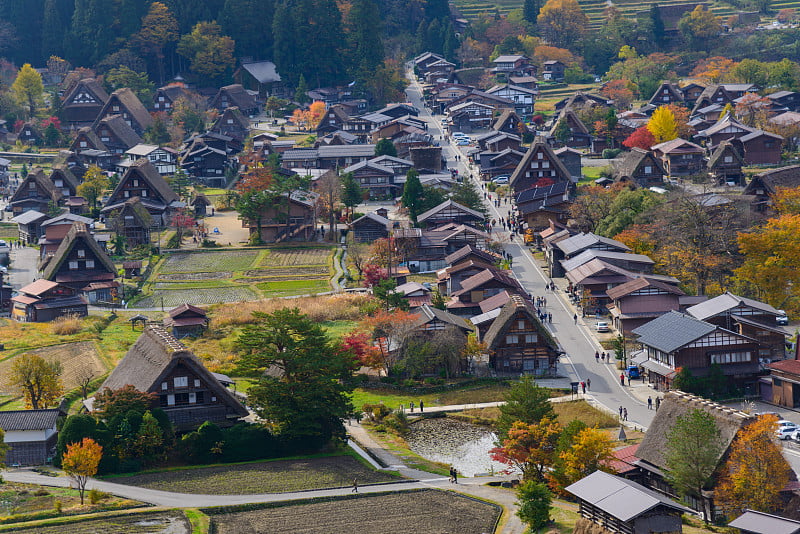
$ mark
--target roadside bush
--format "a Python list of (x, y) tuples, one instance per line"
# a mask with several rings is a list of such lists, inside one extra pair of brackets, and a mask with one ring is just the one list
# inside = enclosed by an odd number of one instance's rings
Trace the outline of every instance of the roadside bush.
[(391, 413), (391, 409), (384, 405), (385, 404), (366, 404), (362, 405), (362, 411), (369, 421), (375, 423), (379, 423), (383, 422), (384, 418)]
[(75, 315), (67, 315), (58, 318), (51, 322), (51, 330), (53, 334), (60, 335), (71, 335), (76, 334), (81, 331), (83, 326), (80, 318)]
[(288, 448), (282, 441), (275, 436), (264, 426), (245, 423), (240, 423), (228, 429), (221, 429), (216, 425), (210, 422), (205, 422), (198, 430), (184, 435), (180, 441), (179, 448), (181, 456), (186, 462), (193, 464), (205, 464), (219, 462), (237, 462), (271, 458), (283, 455)]
[(200, 245), (203, 248), (216, 248), (221, 247), (221, 245), (215, 241), (211, 240), (207, 238), (203, 238)]
[(399, 434), (404, 434), (408, 429), (408, 420), (404, 411), (397, 410), (384, 417), (383, 423), (385, 427)]
[(608, 148), (603, 150), (602, 154), (602, 158), (605, 159), (613, 159), (617, 157), (621, 152), (621, 149), (612, 149)]
[(110, 497), (110, 494), (96, 489), (97, 488), (92, 488), (89, 492), (88, 496), (91, 504), (95, 504)]

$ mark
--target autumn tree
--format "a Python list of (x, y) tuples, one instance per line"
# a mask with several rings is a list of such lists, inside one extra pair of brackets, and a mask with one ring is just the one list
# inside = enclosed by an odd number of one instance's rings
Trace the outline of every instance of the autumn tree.
[(97, 201), (109, 187), (110, 183), (108, 178), (102, 170), (97, 165), (91, 165), (84, 174), (83, 181), (77, 188), (77, 193), (88, 201), (92, 209), (95, 210), (97, 206)]
[(735, 113), (737, 118), (746, 125), (752, 127), (758, 127), (762, 128), (766, 126), (771, 115), (772, 101), (766, 97), (762, 97), (757, 94), (751, 93), (747, 93), (738, 100), (735, 107)]
[(79, 443), (72, 443), (67, 445), (66, 453), (62, 457), (62, 468), (75, 483), (79, 492), (82, 506), (84, 503), (84, 496), (87, 483), (90, 477), (94, 476), (97, 472), (99, 464), (102, 458), (103, 447), (90, 438), (85, 438)]
[(124, 65), (122, 65), (108, 71), (104, 78), (105, 84), (110, 92), (120, 88), (130, 88), (142, 102), (151, 102), (155, 91), (155, 85), (150, 80), (146, 72), (137, 72)]
[(315, 186), (316, 190), (320, 195), (322, 211), (322, 218), (327, 213), (329, 225), (329, 238), (335, 242), (336, 237), (334, 231), (336, 224), (336, 219), (337, 205), (342, 195), (342, 184), (341, 179), (335, 169), (330, 169), (323, 174), (316, 181)]
[(64, 392), (60, 377), (62, 372), (62, 365), (58, 360), (49, 361), (35, 354), (24, 354), (14, 359), (8, 378), (10, 385), (19, 389), (25, 400), (27, 406), (34, 410), (47, 408), (55, 405), (59, 396)]
[(548, 389), (538, 386), (532, 376), (525, 376), (513, 383), (505, 398), (505, 403), (499, 407), (500, 413), (495, 426), (499, 440), (505, 440), (514, 423), (519, 421), (528, 424), (535, 424), (546, 418), (555, 419), (555, 413), (550, 402), (550, 393)]
[(616, 108), (621, 110), (628, 109), (634, 98), (633, 91), (629, 88), (630, 83), (628, 80), (622, 79), (615, 80), (612, 80), (605, 84), (599, 93), (608, 99), (613, 100)]
[(653, 145), (657, 144), (656, 139), (650, 130), (647, 124), (638, 128), (629, 136), (623, 141), (623, 145), (629, 148), (640, 148), (644, 150), (649, 150)]
[(546, 471), (553, 465), (557, 442), (562, 429), (559, 423), (550, 417), (544, 417), (538, 422), (529, 424), (519, 421), (514, 422), (508, 431), (507, 436), (502, 442), (502, 446), (496, 447), (489, 451), (493, 460), (508, 465), (522, 473), (524, 479), (544, 482)]
[(586, 30), (589, 21), (576, 0), (548, 0), (541, 9), (537, 19), (537, 25), (541, 36), (554, 46), (565, 48), (575, 47)]
[(716, 469), (725, 448), (716, 420), (706, 411), (695, 409), (679, 417), (668, 433), (665, 454), (667, 480), (680, 495), (699, 497)]
[(690, 117), (690, 113), (689, 109), (682, 105), (677, 103), (673, 103), (666, 106), (672, 113), (674, 118), (677, 133), (677, 137), (684, 139), (689, 139), (695, 132), (694, 128), (689, 123)]
[(694, 10), (683, 15), (678, 23), (678, 28), (691, 47), (695, 49), (700, 49), (709, 40), (719, 35), (722, 30), (722, 25), (719, 17), (715, 15), (703, 5), (697, 5)]
[(373, 344), (369, 333), (363, 331), (355, 330), (343, 336), (340, 342), (342, 349), (351, 352), (362, 366), (374, 369), (379, 369), (383, 368), (383, 363), (380, 349)]
[(728, 58), (720, 56), (713, 57), (700, 60), (692, 71), (691, 76), (697, 78), (706, 83), (719, 83), (728, 78), (731, 71), (736, 65), (736, 62)]
[(715, 500), (727, 517), (734, 517), (742, 513), (747, 509), (768, 513), (777, 512), (781, 504), (780, 493), (791, 479), (792, 470), (782, 453), (782, 448), (778, 443), (775, 434), (777, 427), (777, 417), (770, 415), (760, 417), (754, 422), (739, 430), (731, 446), (728, 457), (722, 469), (720, 482), (715, 490)]
[(150, 56), (155, 60), (159, 77), (159, 82), (163, 84), (165, 78), (164, 71), (164, 49), (168, 44), (176, 41), (178, 37), (178, 22), (163, 2), (153, 2), (144, 18), (140, 29), (132, 38), (133, 43), (138, 47), (145, 56)]
[[(381, 310), (363, 319), (360, 323), (359, 328), (368, 333), (375, 342), (380, 352), (379, 357), (381, 367), (389, 375), (403, 355), (403, 350), (411, 336), (417, 327), (418, 316), (403, 310), (397, 309), (390, 311)], [(389, 350), (390, 343), (396, 350)]]
[(183, 213), (176, 213), (170, 221), (170, 225), (175, 229), (175, 239), (179, 248), (183, 238), (189, 230), (195, 226), (195, 222), (194, 218)]
[(27, 107), (28, 117), (33, 117), (36, 111), (37, 105), (41, 103), (44, 92), (44, 88), (41, 75), (29, 63), (25, 63), (19, 70), (11, 88), (15, 98), (19, 105)]
[(626, 186), (618, 182), (607, 188), (596, 185), (583, 186), (578, 188), (578, 195), (576, 199), (570, 206), (570, 217), (575, 221), (578, 228), (584, 232), (594, 232), (600, 222), (610, 215), (614, 200)]
[(628, 87), (641, 99), (648, 99), (656, 90), (665, 79), (674, 80), (677, 76), (672, 70), (678, 61), (678, 57), (661, 53), (654, 53), (646, 56), (633, 55), (613, 64), (607, 71), (605, 78), (609, 80), (623, 79), (630, 82)]
[(93, 406), (93, 414), (102, 420), (110, 420), (116, 417), (125, 415), (131, 412), (142, 414), (151, 409), (154, 402), (157, 398), (155, 394), (139, 391), (132, 385), (129, 384), (117, 389), (111, 389), (107, 387), (95, 395), (95, 400)]
[(564, 480), (556, 482), (551, 477), (551, 483), (556, 491), (563, 492), (564, 487), (581, 479), (598, 470), (609, 472), (614, 472), (609, 463), (613, 458), (613, 444), (607, 433), (597, 428), (586, 428), (576, 434), (572, 446), (559, 454), (562, 463)]
[(220, 79), (234, 64), (233, 52), (235, 44), (231, 38), (222, 34), (219, 24), (213, 22), (199, 22), (195, 25), (190, 33), (183, 36), (178, 43), (177, 52), (190, 61), (190, 68), (199, 78), (214, 80)]
[(667, 106), (660, 106), (654, 112), (647, 124), (647, 128), (653, 136), (656, 145), (657, 144), (672, 140), (678, 138), (677, 126), (673, 112)]

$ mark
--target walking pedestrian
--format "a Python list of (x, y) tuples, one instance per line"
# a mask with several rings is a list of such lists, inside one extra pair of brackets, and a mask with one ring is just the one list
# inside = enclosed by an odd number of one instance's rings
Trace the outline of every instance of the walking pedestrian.
[(577, 324), (577, 314), (574, 314), (573, 318), (574, 322), (574, 324)]
[(591, 381), (590, 378), (587, 378), (586, 382), (587, 390), (590, 390)]
[(625, 386), (625, 377), (623, 373), (621, 373), (620, 376), (620, 382), (621, 386)]
[(453, 483), (458, 484), (458, 474), (457, 469), (453, 468)]
[(628, 413), (627, 408), (624, 408), (623, 411), (623, 419), (624, 421), (628, 421)]
[(652, 410), (653, 406), (652, 407), (653, 403), (651, 395), (650, 397), (649, 395), (647, 400), (648, 410)]
[(599, 352), (597, 351), (596, 350), (595, 355), (596, 363), (599, 362)]
[(420, 399), (419, 404), (420, 413), (423, 413), (424, 411), (424, 405), (422, 399), (421, 401)]
[(414, 411), (414, 403), (412, 400), (409, 404), (410, 408), (410, 412), (413, 413)]
[(659, 408), (661, 403), (661, 399), (660, 397), (656, 397), (656, 412)]
[(583, 380), (581, 383), (582, 393), (585, 394), (586, 392), (586, 384)]
[(356, 478), (354, 478), (353, 481), (353, 488), (351, 492), (352, 493), (358, 493), (358, 482)]
[(454, 470), (453, 466), (450, 466), (449, 471), (449, 482), (452, 483), (454, 482)]
[(623, 414), (623, 407), (624, 406), (620, 405), (618, 410), (619, 412), (619, 416), (620, 420), (622, 420)]
[(606, 353), (604, 352), (602, 352), (601, 356), (601, 360), (604, 364), (606, 360)]
[(552, 313), (548, 313), (548, 322), (551, 323), (552, 323)]

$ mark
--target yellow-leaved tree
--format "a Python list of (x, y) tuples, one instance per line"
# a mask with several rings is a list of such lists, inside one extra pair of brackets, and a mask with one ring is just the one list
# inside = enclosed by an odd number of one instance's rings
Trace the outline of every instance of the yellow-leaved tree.
[(666, 106), (660, 106), (654, 112), (647, 124), (647, 128), (651, 133), (655, 139), (656, 143), (661, 143), (678, 138), (678, 128), (674, 113)]
[(585, 428), (576, 434), (570, 447), (559, 454), (560, 465), (557, 470), (547, 475), (551, 485), (555, 492), (563, 493), (563, 488), (598, 470), (609, 472), (614, 472), (609, 463), (613, 458), (613, 443), (607, 433), (596, 428)]
[(739, 431), (730, 449), (729, 456), (722, 470), (721, 480), (716, 489), (716, 501), (727, 517), (735, 517), (748, 509), (769, 513), (778, 511), (781, 501), (779, 493), (789, 481), (792, 470), (782, 454), (782, 448), (778, 443), (775, 434), (777, 427), (777, 416), (765, 415)]
[(35, 354), (24, 354), (14, 359), (8, 378), (9, 384), (17, 388), (25, 400), (27, 407), (33, 409), (43, 409), (57, 405), (57, 399), (64, 392), (60, 377), (62, 370), (61, 364), (58, 360), (49, 361)]
[(77, 486), (80, 496), (82, 506), (84, 503), (84, 496), (86, 485), (90, 477), (96, 474), (99, 463), (102, 458), (103, 447), (90, 438), (84, 438), (81, 442), (72, 443), (67, 445), (67, 449), (62, 459), (62, 468), (73, 480)]
[(35, 114), (37, 106), (42, 100), (44, 89), (41, 75), (29, 63), (25, 63), (20, 69), (15, 80), (12, 85), (11, 88), (15, 98), (19, 104), (28, 108), (28, 116), (32, 118)]

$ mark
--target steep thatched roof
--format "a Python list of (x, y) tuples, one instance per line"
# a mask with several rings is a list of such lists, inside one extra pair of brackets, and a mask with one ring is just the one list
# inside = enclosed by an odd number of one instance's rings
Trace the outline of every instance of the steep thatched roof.
[[(723, 140), (716, 148), (711, 155), (707, 165), (709, 169), (714, 169), (719, 163), (723, 163), (722, 158), (723, 155), (728, 154), (734, 158), (734, 162), (740, 166), (744, 165), (743, 157), (739, 151), (730, 140)], [(730, 165), (733, 163), (729, 163), (726, 165)]]
[(54, 254), (53, 258), (46, 266), (43, 273), (43, 278), (50, 280), (54, 280), (60, 268), (66, 260), (72, 250), (79, 245), (89, 249), (101, 265), (96, 265), (95, 270), (99, 270), (103, 269), (109, 273), (116, 275), (116, 269), (114, 264), (107, 255), (101, 248), (90, 232), (85, 224), (81, 222), (74, 222)]
[(536, 312), (531, 302), (519, 295), (511, 295), (509, 300), (503, 307), (499, 315), (494, 321), (482, 340), (491, 350), (496, 342), (502, 339), (506, 332), (511, 326), (511, 322), (518, 311), (527, 316), (542, 337), (547, 342), (548, 348), (555, 352), (560, 352), (558, 345), (547, 330), (543, 327), (537, 316)]
[(33, 182), (43, 189), (51, 201), (56, 202), (62, 197), (61, 191), (57, 190), (52, 182), (40, 167), (34, 167), (20, 184), (10, 201), (11, 203), (29, 198), (30, 187), (29, 184)]
[(637, 451), (637, 456), (642, 460), (660, 469), (666, 469), (665, 453), (669, 433), (675, 425), (678, 418), (686, 415), (694, 409), (698, 409), (712, 416), (719, 430), (724, 447), (719, 459), (722, 458), (740, 429), (755, 420), (755, 416), (742, 412), (684, 392), (675, 390), (666, 393), (660, 406), (644, 438)]
[(107, 116), (120, 113), (112, 110), (115, 102), (119, 102), (139, 125), (143, 131), (153, 123), (153, 118), (133, 91), (128, 88), (120, 88), (113, 92), (109, 97), (99, 115), (95, 124), (99, 124), (100, 121)]
[(160, 383), (176, 365), (183, 364), (196, 374), (211, 391), (239, 416), (244, 417), (249, 413), (218, 380), (214, 375), (207, 370), (194, 354), (162, 327), (157, 325), (149, 325), (126, 354), (102, 385), (101, 390), (107, 387), (114, 390), (130, 385), (143, 392), (160, 392)]

